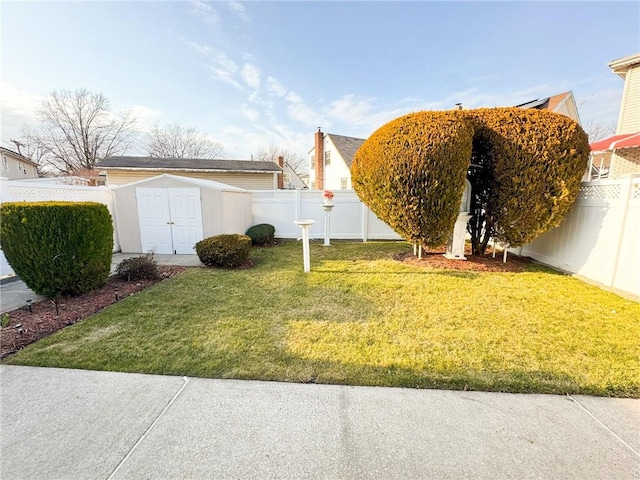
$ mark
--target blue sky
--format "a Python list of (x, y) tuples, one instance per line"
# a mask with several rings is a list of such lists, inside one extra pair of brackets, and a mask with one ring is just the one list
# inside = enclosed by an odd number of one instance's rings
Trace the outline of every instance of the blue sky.
[(313, 135), (319, 125), (326, 132), (365, 138), (384, 123), (405, 113), (426, 109), (451, 109), (458, 101), (468, 108), (512, 105), (570, 90), (574, 91), (583, 124), (595, 121), (610, 124), (616, 121), (624, 81), (609, 71), (608, 61), (640, 52), (640, 2), (206, 2), (199, 1), (1, 2), (2, 46), (0, 104), (2, 108), (2, 145), (19, 135), (23, 124), (34, 124), (34, 111), (50, 90), (84, 88), (105, 94), (114, 110), (132, 110), (138, 121), (137, 127), (142, 133), (155, 123), (176, 123), (197, 128), (225, 146), (225, 157), (243, 159), (273, 144), (304, 155), (313, 145)]

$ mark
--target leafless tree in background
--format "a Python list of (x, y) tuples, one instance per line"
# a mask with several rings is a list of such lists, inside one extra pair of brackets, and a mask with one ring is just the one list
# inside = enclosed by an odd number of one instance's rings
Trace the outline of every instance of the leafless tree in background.
[(33, 129), (25, 129), (23, 139), (18, 140), (22, 148), (24, 154), (44, 167), (52, 167), (56, 173), (70, 174), (78, 170), (93, 170), (97, 162), (107, 157), (124, 153), (132, 141), (134, 120), (127, 113), (121, 114), (111, 112), (109, 100), (100, 93), (93, 93), (83, 88), (74, 91), (64, 90), (52, 92), (36, 113), (41, 125)]
[(192, 127), (184, 127), (176, 123), (163, 126), (155, 125), (152, 129), (148, 136), (145, 146), (149, 156), (165, 158), (178, 158), (211, 159), (220, 158), (224, 156), (224, 149), (223, 145), (211, 139), (205, 134)]
[(304, 174), (308, 172), (308, 164), (305, 157), (301, 155), (286, 149), (280, 148), (274, 145), (269, 145), (271, 146), (259, 150), (253, 157), (254, 160), (259, 161), (272, 161), (277, 163), (278, 157), (282, 156), (285, 163), (289, 165), (291, 169), (295, 171), (299, 175)]
[(603, 139), (610, 136), (614, 135), (616, 131), (616, 122), (611, 122), (607, 123), (600, 121), (596, 121), (590, 120), (583, 126), (583, 130), (587, 133), (590, 143)]

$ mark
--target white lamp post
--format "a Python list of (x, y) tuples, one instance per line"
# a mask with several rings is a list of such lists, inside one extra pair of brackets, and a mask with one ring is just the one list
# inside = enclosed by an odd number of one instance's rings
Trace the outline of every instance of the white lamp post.
[(309, 227), (314, 224), (315, 224), (315, 220), (301, 220), (293, 222), (297, 225), (302, 228), (303, 254), (303, 258), (304, 272), (307, 273), (310, 271), (310, 264), (309, 241)]

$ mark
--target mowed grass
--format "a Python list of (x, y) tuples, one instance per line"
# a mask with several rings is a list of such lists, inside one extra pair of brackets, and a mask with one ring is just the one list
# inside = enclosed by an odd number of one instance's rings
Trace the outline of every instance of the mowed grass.
[(533, 264), (524, 273), (477, 273), (427, 269), (394, 261), (393, 254), (407, 252), (411, 247), (404, 242), (336, 243), (331, 247), (311, 243), (312, 272), (302, 273), (302, 244), (290, 241), (273, 248), (253, 249), (254, 268), (236, 271), (195, 268), (122, 301), (96, 315), (32, 345), (4, 361), (13, 364), (209, 377), (366, 385), (547, 393), (578, 393), (605, 396), (640, 397), (640, 304)]

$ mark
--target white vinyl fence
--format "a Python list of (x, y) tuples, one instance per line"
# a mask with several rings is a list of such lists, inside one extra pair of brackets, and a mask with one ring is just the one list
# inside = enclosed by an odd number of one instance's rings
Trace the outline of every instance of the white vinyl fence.
[[(322, 207), (323, 203), (320, 191), (304, 190), (277, 190), (273, 191), (252, 191), (252, 198), (253, 224), (267, 223), (273, 225), (276, 230), (276, 238), (301, 238), (301, 229), (293, 223), (297, 220), (315, 220), (315, 224), (310, 227), (310, 238), (319, 239), (324, 237), (325, 213)], [(333, 203), (335, 206), (330, 215), (330, 227), (331, 239), (358, 239), (364, 241), (378, 239), (402, 239), (390, 227), (380, 220), (361, 202), (353, 190), (334, 191)]]
[[(114, 201), (110, 187), (94, 187), (60, 184), (32, 181), (9, 181), (4, 178), (0, 178), (0, 202), (13, 202), (26, 201), (30, 202), (43, 201), (90, 201), (105, 204), (111, 214), (114, 228), (114, 252), (120, 250), (118, 233), (116, 229)], [(13, 272), (4, 255), (0, 251), (0, 276), (12, 275)]]
[(529, 256), (539, 261), (562, 270), (577, 274), (607, 286), (640, 296), (640, 177), (586, 182), (582, 184), (577, 201), (560, 226), (548, 232), (522, 248), (522, 255)]

